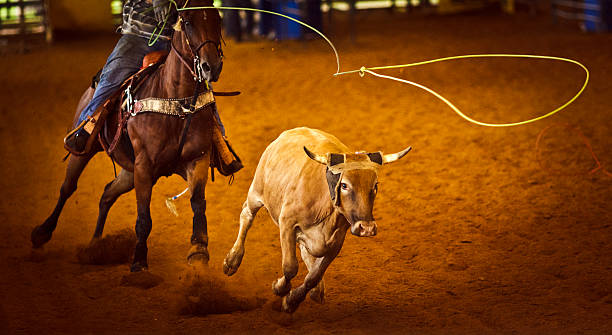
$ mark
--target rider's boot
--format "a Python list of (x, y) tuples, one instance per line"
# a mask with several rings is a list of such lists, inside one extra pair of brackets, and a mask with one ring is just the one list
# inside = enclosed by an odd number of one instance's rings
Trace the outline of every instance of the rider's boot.
[(231, 146), (227, 137), (223, 136), (217, 126), (213, 131), (213, 145), (212, 166), (218, 170), (222, 175), (227, 176), (232, 175), (243, 168), (243, 164)]
[(64, 146), (66, 150), (75, 155), (81, 155), (86, 154), (88, 150), (87, 145), (92, 134), (94, 130), (95, 124), (99, 115), (99, 113), (94, 116), (84, 121), (66, 135), (64, 139)]

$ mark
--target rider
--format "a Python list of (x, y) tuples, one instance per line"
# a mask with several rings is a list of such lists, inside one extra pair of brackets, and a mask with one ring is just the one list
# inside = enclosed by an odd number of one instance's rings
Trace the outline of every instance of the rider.
[[(100, 79), (92, 98), (86, 107), (82, 110), (75, 129), (68, 134), (65, 139), (65, 144), (69, 151), (79, 153), (84, 152), (92, 127), (86, 125), (99, 106), (113, 94), (129, 76), (135, 73), (141, 68), (143, 59), (148, 53), (163, 50), (169, 50), (174, 24), (178, 16), (177, 11), (168, 0), (126, 0), (123, 9), (123, 23), (119, 30), (123, 34), (114, 49), (108, 58), (101, 72)], [(159, 32), (159, 37), (153, 45), (149, 47), (149, 41), (156, 37)], [(167, 21), (161, 33), (156, 27), (161, 27), (164, 21)]]
[[(68, 133), (64, 140), (65, 146), (70, 152), (78, 154), (84, 153), (89, 138), (92, 131), (94, 122), (90, 122), (97, 109), (114, 93), (129, 76), (137, 72), (141, 68), (144, 57), (151, 52), (169, 50), (174, 26), (178, 18), (178, 13), (173, 1), (167, 0), (126, 0), (123, 9), (123, 22), (120, 28), (122, 35), (113, 51), (108, 58), (100, 74), (100, 79), (90, 102), (81, 112), (75, 129)], [(242, 168), (242, 164), (225, 137), (225, 130), (214, 105), (216, 119), (219, 125), (222, 139), (215, 137), (214, 141), (218, 157), (213, 164), (222, 174), (227, 175), (235, 173)], [(155, 41), (152, 46), (148, 46), (151, 40)], [(159, 27), (164, 27), (160, 31)]]

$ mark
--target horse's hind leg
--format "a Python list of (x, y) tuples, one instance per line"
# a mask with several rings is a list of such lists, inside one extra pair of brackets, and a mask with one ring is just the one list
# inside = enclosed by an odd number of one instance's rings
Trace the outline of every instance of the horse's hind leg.
[(105, 186), (105, 188), (100, 200), (99, 207), (99, 213), (96, 228), (92, 239), (100, 238), (102, 235), (107, 216), (110, 209), (115, 202), (121, 195), (131, 191), (134, 187), (134, 174), (124, 169), (122, 169), (116, 178)]
[(72, 155), (69, 159), (64, 181), (60, 189), (60, 195), (54, 210), (50, 216), (44, 221), (44, 223), (34, 228), (31, 234), (31, 241), (34, 248), (39, 248), (50, 240), (51, 236), (57, 225), (57, 222), (65, 203), (69, 197), (73, 194), (77, 187), (77, 182), (82, 172), (89, 161), (95, 154), (96, 151), (83, 156), (76, 156)]
[(209, 161), (209, 156), (207, 155), (195, 163), (193, 168), (187, 174), (187, 179), (191, 196), (191, 205), (193, 213), (193, 232), (191, 238), (191, 247), (187, 258), (189, 263), (197, 261), (207, 264), (209, 259), (209, 254), (207, 249), (208, 243), (206, 211), (205, 188), (208, 176)]

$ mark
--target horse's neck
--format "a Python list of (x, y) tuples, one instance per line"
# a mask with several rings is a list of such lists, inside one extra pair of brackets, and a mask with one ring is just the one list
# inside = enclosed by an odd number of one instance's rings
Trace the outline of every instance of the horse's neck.
[(171, 50), (164, 63), (150, 79), (141, 92), (142, 97), (147, 96), (161, 98), (182, 98), (194, 95), (195, 82), (191, 73), (181, 61), (175, 52)]

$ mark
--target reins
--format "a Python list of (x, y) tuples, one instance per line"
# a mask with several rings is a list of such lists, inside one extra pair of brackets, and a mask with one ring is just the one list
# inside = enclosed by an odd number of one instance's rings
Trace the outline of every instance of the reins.
[[(199, 85), (200, 87), (200, 81), (196, 80), (194, 89), (194, 93), (192, 101), (189, 107), (190, 113), (186, 115), (186, 122), (180, 137), (179, 146), (177, 154), (180, 158), (186, 139), (186, 138), (194, 113), (193, 113), (196, 107), (196, 103), (198, 95)], [(206, 83), (208, 87), (208, 82), (206, 82)]]

